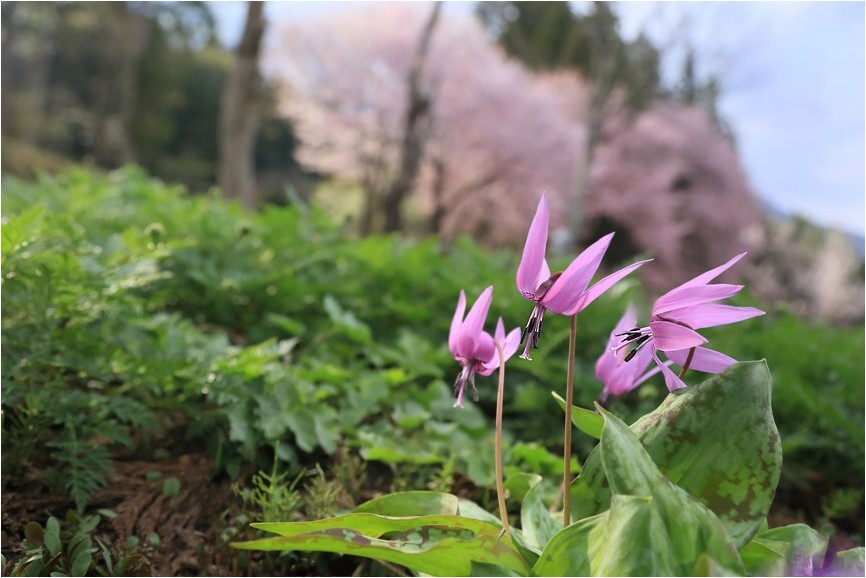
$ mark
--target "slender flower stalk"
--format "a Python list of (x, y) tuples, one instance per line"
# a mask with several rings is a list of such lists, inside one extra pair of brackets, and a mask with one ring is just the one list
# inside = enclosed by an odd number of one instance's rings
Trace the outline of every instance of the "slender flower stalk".
[(478, 395), (474, 383), (475, 373), (488, 376), (498, 367), (499, 373), (496, 412), (495, 439), (495, 473), (498, 504), (503, 527), (500, 538), (510, 532), (508, 523), (503, 476), (502, 449), (502, 428), (504, 397), (505, 363), (519, 348), (520, 330), (516, 328), (506, 335), (502, 318), (498, 319), (494, 336), (490, 336), (483, 328), (492, 298), (493, 287), (489, 286), (482, 293), (464, 319), (466, 303), (465, 293), (461, 290), (449, 333), (449, 350), (462, 367), (454, 386), (456, 400), (454, 406), (462, 408), (462, 398), (467, 384), (472, 385), (473, 397), (478, 402)]
[(569, 340), (566, 392), (563, 463), (563, 526), (567, 527), (570, 523), (570, 495), (571, 473), (570, 465), (571, 453), (572, 415), (574, 372), (576, 341), (576, 322), (577, 314), (573, 314), (571, 318)]
[(538, 347), (545, 313), (549, 310), (555, 313), (571, 316), (571, 325), (566, 392), (566, 411), (564, 431), (563, 516), (564, 525), (569, 525), (570, 511), (571, 408), (573, 401), (573, 378), (576, 332), (576, 315), (623, 278), (649, 260), (640, 261), (607, 276), (590, 286), (590, 282), (597, 270), (614, 234), (610, 233), (592, 244), (573, 260), (564, 271), (551, 273), (546, 257), (546, 248), (549, 225), (549, 211), (546, 195), (542, 194), (528, 232), (521, 260), (516, 275), (516, 285), (522, 296), (535, 304), (521, 336), (521, 342), (525, 342), (522, 358), (531, 360), (530, 350)]
[[(696, 331), (700, 329), (737, 322), (765, 314), (761, 310), (751, 307), (739, 307), (715, 303), (734, 295), (743, 289), (743, 285), (721, 284), (710, 284), (710, 282), (739, 261), (747, 253), (741, 253), (722, 265), (704, 273), (671, 290), (655, 301), (649, 326), (640, 328), (636, 326), (617, 334), (621, 341), (611, 349), (616, 356), (628, 349), (622, 360), (629, 362), (647, 350), (663, 374), (669, 392), (686, 387), (683, 378), (689, 369), (712, 373), (719, 373), (737, 361), (719, 352), (703, 347), (707, 340)], [(659, 357), (658, 352), (663, 352), (669, 360), (683, 368), (678, 376)]]
[(590, 305), (593, 301), (627, 275), (650, 260), (640, 261), (609, 275), (589, 287), (589, 283), (597, 270), (614, 234), (605, 235), (582, 252), (564, 271), (552, 273), (546, 260), (546, 249), (549, 220), (549, 211), (546, 195), (542, 195), (528, 233), (516, 277), (516, 285), (522, 296), (536, 303), (520, 339), (526, 343), (521, 358), (531, 360), (530, 350), (537, 348), (546, 311), (570, 316), (578, 313)]
[(496, 410), (495, 431), (495, 469), (497, 497), (501, 521), (503, 526), (499, 536), (500, 538), (506, 534), (510, 534), (505, 498), (502, 452), (502, 435), (505, 375), (505, 366), (506, 356), (501, 345), (497, 342), (494, 342), (500, 360)]

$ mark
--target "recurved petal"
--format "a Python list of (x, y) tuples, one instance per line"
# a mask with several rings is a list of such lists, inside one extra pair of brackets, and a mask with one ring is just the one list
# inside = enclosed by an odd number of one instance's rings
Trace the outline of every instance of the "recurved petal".
[(598, 240), (586, 249), (577, 257), (571, 263), (548, 291), (540, 302), (555, 313), (563, 313), (574, 308), (598, 268), (603, 257), (615, 233), (609, 233)]
[(597, 360), (595, 367), (595, 377), (607, 387), (613, 379), (618, 366), (623, 363), (622, 359), (615, 356), (611, 350), (609, 341), (608, 346)]
[[(518, 349), (520, 344), (521, 331), (519, 327), (513, 330), (501, 339), (497, 337), (496, 341), (503, 350), (503, 361), (507, 361)], [(478, 372), (482, 375), (489, 375), (500, 366), (500, 361), (498, 351), (494, 351), (492, 357), (483, 364), (482, 369)]]
[(476, 339), (482, 332), (488, 311), (492, 301), (493, 286), (491, 285), (484, 290), (477, 299), (470, 310), (463, 323), (460, 333), (463, 336), (470, 336)]
[(712, 285), (700, 285), (675, 289), (656, 300), (652, 313), (653, 317), (667, 312), (723, 299), (733, 296), (742, 289), (744, 285), (714, 284)]
[(695, 347), (703, 344), (708, 341), (696, 332), (688, 328), (678, 324), (666, 321), (653, 321), (650, 324), (655, 348), (666, 352)]
[(703, 328), (734, 323), (765, 314), (764, 311), (751, 307), (742, 307), (711, 303), (705, 303), (671, 311), (666, 316), (688, 325), (695, 330)]
[(686, 384), (670, 369), (666, 363), (661, 361), (656, 353), (653, 351), (653, 356), (658, 367), (659, 367), (663, 374), (667, 388), (671, 392), (676, 391), (674, 390), (685, 388)]
[(724, 264), (700, 275), (680, 285), (681, 288), (701, 285), (705, 285), (720, 275), (744, 257), (748, 253), (744, 252), (737, 255)]
[(521, 336), (521, 330), (518, 326), (506, 335), (503, 347), (504, 358), (507, 360), (514, 355), (520, 346)]
[(518, 289), (524, 296), (533, 295), (538, 286), (538, 281), (542, 268), (546, 265), (545, 255), (548, 233), (549, 212), (546, 194), (542, 194), (536, 212), (529, 229), (526, 240), (521, 260), (519, 264), (516, 276), (516, 284)]
[(449, 333), (449, 337), (448, 341), (450, 350), (453, 356), (457, 357), (457, 344), (462, 324), (466, 303), (466, 297), (464, 291), (461, 289), (458, 299), (457, 307), (453, 316)]
[[(736, 360), (724, 354), (717, 351), (702, 347), (697, 347), (691, 360), (689, 368), (698, 371), (709, 373), (719, 373), (723, 371), (728, 367), (736, 362)], [(686, 361), (690, 350), (667, 351), (666, 354), (673, 362), (682, 367)]]
[(581, 311), (588, 307), (591, 303), (625, 277), (652, 259), (637, 262), (607, 276), (595, 283), (579, 297), (572, 308), (564, 313), (566, 315), (572, 315)]
[(504, 343), (505, 337), (504, 323), (501, 317), (499, 317), (496, 326), (494, 334), (494, 340), (501, 345)]
[(636, 327), (637, 319), (637, 314), (634, 306), (630, 303), (623, 315), (617, 323), (612, 331), (611, 331), (607, 346), (607, 351), (621, 343), (622, 337), (617, 337), (617, 334), (619, 334)]
[[(634, 384), (634, 388), (636, 388), (652, 377), (661, 372), (661, 367), (656, 364), (654, 364), (652, 368), (647, 371), (637, 378)], [(670, 365), (671, 361), (664, 361), (665, 365)], [(649, 358), (652, 358), (651, 354)]]

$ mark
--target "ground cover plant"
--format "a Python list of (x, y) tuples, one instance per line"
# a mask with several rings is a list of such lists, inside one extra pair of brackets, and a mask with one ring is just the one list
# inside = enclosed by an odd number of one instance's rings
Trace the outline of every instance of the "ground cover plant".
[[(226, 574), (247, 571), (343, 573), (350, 562), (321, 555), (264, 556), (229, 550), (227, 542), (261, 539), (245, 522), (298, 522), (305, 533), (345, 530), (345, 516), (431, 516), (431, 520), (378, 527), (376, 539), (410, 545), (418, 528), (441, 549), (492, 537), (493, 558), (480, 558), (476, 566), (413, 566), (406, 558), (372, 557), (432, 574), (482, 572), (486, 563), (497, 563), (496, 572), (587, 573), (586, 567), (552, 566), (558, 548), (584, 542), (592, 572), (794, 572), (807, 556), (816, 572), (826, 562), (847, 568), (849, 555), (834, 554), (863, 542), (863, 330), (819, 326), (738, 295), (729, 302), (768, 311), (748, 324), (701, 330), (714, 347), (739, 360), (756, 360), (686, 389), (723, 397), (742, 382), (770, 399), (785, 459), (773, 508), (765, 496), (747, 531), (736, 531), (711, 505), (683, 507), (688, 519), (670, 513), (705, 496), (672, 473), (645, 436), (664, 437), (640, 426), (657, 406), (686, 405), (695, 392), (668, 398), (660, 375), (625, 397), (608, 399), (607, 410), (589, 411), (602, 390), (594, 368), (627, 304), (651, 310), (636, 278), (627, 277), (581, 312), (573, 338), (566, 318), (548, 317), (535, 362), (510, 359), (503, 403), (503, 475), (514, 532), (498, 540), (494, 455), (495, 375), (477, 381), (478, 400), (453, 409), (452, 383), (457, 370), (446, 340), (460, 290), (473, 300), (491, 283), (496, 289), (493, 311), (510, 330), (526, 321), (528, 303), (514, 287), (518, 258), (509, 252), (489, 253), (464, 238), (451, 245), (385, 236), (354, 239), (314, 207), (268, 208), (258, 215), (151, 180), (135, 167), (105, 175), (77, 168), (55, 178), (3, 182), (3, 547), (8, 573), (49, 568), (66, 573), (131, 573), (146, 566), (155, 572)], [(596, 512), (574, 510), (587, 502), (572, 484), (572, 523), (555, 539), (562, 459), (562, 411), (550, 393), (563, 387), (570, 340), (574, 351), (574, 421), (602, 438), (576, 434), (572, 452), (574, 472), (611, 492)], [(683, 536), (682, 526), (705, 528), (699, 545), (672, 538), (674, 557), (632, 567), (592, 541), (627, 539), (626, 517)], [(194, 522), (197, 538), (144, 522), (144, 510), (131, 513), (117, 492), (146, 486), (166, 512), (205, 494), (212, 508)], [(167, 557), (195, 541), (218, 566), (170, 566)], [(662, 475), (678, 484), (645, 500)], [(551, 261), (553, 270), (566, 269), (568, 257)], [(279, 533), (296, 532), (291, 526), (262, 526)], [(735, 395), (730, 412), (749, 404)], [(54, 534), (70, 541), (58, 550)], [(627, 473), (614, 461), (628, 457)], [(222, 487), (218, 498), (201, 490)], [(611, 271), (630, 264), (605, 263)], [(833, 538), (825, 560), (825, 538)], [(364, 566), (373, 573), (389, 566)]]

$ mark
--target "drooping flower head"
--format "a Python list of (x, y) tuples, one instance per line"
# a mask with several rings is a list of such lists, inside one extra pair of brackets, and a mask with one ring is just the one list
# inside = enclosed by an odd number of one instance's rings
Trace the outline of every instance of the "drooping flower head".
[(478, 395), (474, 382), (475, 374), (487, 376), (501, 365), (496, 343), (503, 349), (503, 362), (512, 356), (519, 346), (520, 331), (517, 327), (506, 336), (503, 322), (500, 316), (493, 336), (483, 330), (483, 328), (492, 299), (493, 287), (489, 286), (480, 295), (464, 319), (466, 304), (465, 294), (461, 289), (449, 333), (449, 348), (453, 356), (463, 366), (454, 384), (455, 407), (462, 407), (462, 398), (467, 383), (471, 385), (474, 401), (478, 402)]
[(593, 285), (589, 285), (613, 237), (613, 233), (604, 236), (582, 252), (564, 271), (551, 274), (546, 258), (546, 248), (548, 233), (549, 211), (546, 197), (543, 193), (528, 232), (526, 241), (516, 277), (516, 285), (523, 297), (536, 303), (520, 340), (527, 340), (521, 358), (530, 359), (530, 349), (537, 348), (546, 310), (565, 315), (573, 315), (583, 310), (602, 294), (627, 275), (650, 260), (640, 261), (607, 276)]
[(619, 334), (621, 341), (612, 350), (619, 355), (627, 348), (631, 348), (623, 358), (628, 363), (646, 349), (650, 350), (664, 376), (668, 390), (673, 391), (685, 387), (685, 383), (659, 359), (658, 352), (663, 352), (674, 363), (683, 367), (710, 373), (719, 373), (737, 361), (733, 358), (702, 346), (708, 341), (695, 330), (733, 323), (765, 314), (761, 310), (751, 307), (739, 307), (716, 303), (734, 295), (743, 289), (743, 285), (709, 283), (744, 257), (745, 252), (736, 256), (724, 264), (700, 275), (673, 289), (655, 300), (649, 326), (641, 328), (636, 326)]
[(603, 385), (603, 389), (599, 399), (601, 403), (605, 402), (609, 395), (620, 396), (636, 388), (648, 379), (661, 371), (658, 365), (647, 371), (647, 367), (653, 359), (651, 349), (645, 348), (638, 351), (628, 363), (620, 356), (616, 355), (614, 350), (621, 342), (621, 336), (629, 329), (636, 326), (637, 314), (633, 306), (629, 305), (624, 314), (611, 333), (605, 350), (596, 362), (595, 373), (597, 378)]

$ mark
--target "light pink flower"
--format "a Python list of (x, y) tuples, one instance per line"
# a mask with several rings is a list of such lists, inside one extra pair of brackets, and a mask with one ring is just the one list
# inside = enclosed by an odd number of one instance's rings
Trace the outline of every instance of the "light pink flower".
[(602, 294), (627, 275), (650, 260), (640, 261), (607, 276), (593, 285), (589, 285), (614, 235), (611, 233), (603, 237), (584, 250), (564, 271), (551, 274), (546, 258), (546, 249), (549, 221), (549, 212), (546, 195), (542, 194), (536, 213), (530, 226), (516, 277), (516, 285), (523, 297), (536, 303), (521, 338), (527, 340), (521, 358), (530, 359), (529, 350), (537, 347), (546, 310), (565, 315), (574, 315), (583, 310)]
[(688, 363), (689, 368), (710, 373), (719, 373), (737, 361), (717, 351), (701, 347), (708, 341), (695, 330), (742, 321), (765, 313), (752, 307), (739, 307), (714, 303), (732, 296), (742, 290), (743, 285), (721, 284), (710, 284), (711, 281), (739, 261), (747, 253), (741, 253), (722, 265), (704, 273), (664, 294), (654, 304), (650, 323), (648, 327), (630, 329), (620, 333), (621, 342), (612, 349), (616, 354), (630, 346), (634, 347), (624, 356), (624, 361), (629, 362), (647, 348), (664, 375), (667, 388), (671, 391), (685, 387), (685, 383), (659, 359), (658, 351), (662, 351), (674, 363), (682, 366)]
[(499, 344), (503, 351), (504, 361), (511, 357), (519, 347), (520, 331), (517, 327), (506, 336), (503, 322), (500, 316), (493, 337), (482, 329), (492, 300), (493, 287), (489, 286), (480, 295), (464, 319), (466, 304), (465, 294), (461, 289), (449, 333), (449, 349), (456, 360), (463, 366), (455, 382), (454, 389), (456, 399), (454, 407), (462, 407), (462, 398), (467, 382), (472, 386), (474, 400), (478, 402), (478, 394), (474, 382), (475, 374), (487, 376), (500, 366), (500, 359), (495, 344)]
[(637, 316), (634, 306), (630, 305), (611, 333), (605, 350), (598, 359), (595, 368), (595, 374), (597, 378), (604, 386), (599, 401), (604, 404), (609, 395), (620, 396), (636, 388), (661, 370), (657, 365), (646, 372), (647, 367), (653, 359), (651, 349), (645, 348), (639, 351), (627, 362), (615, 354), (614, 350), (621, 341), (621, 337), (628, 329), (636, 326)]

